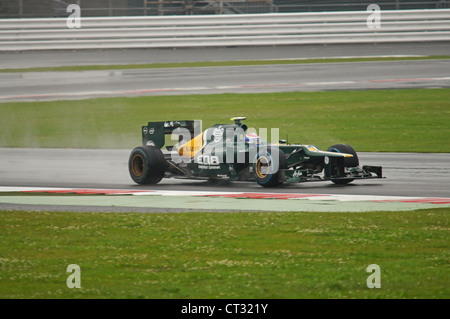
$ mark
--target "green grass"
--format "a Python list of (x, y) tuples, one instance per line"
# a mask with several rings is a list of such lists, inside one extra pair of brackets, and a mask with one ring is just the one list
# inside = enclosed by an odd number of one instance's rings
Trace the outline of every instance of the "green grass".
[(450, 152), (450, 89), (411, 89), (402, 90), (340, 91), (249, 94), (230, 94), (107, 98), (82, 100), (2, 103), (0, 109), (0, 147), (47, 147), (70, 148), (131, 148), (141, 144), (140, 127), (150, 121), (196, 119), (203, 120), (203, 128), (218, 123), (230, 123), (229, 118), (233, 116), (247, 116), (247, 126), (257, 128), (279, 128), (281, 138), (288, 136), (290, 142), (316, 145), (324, 149), (335, 143), (348, 143), (358, 151), (435, 152)]
[(265, 60), (230, 61), (189, 62), (157, 63), (130, 64), (112, 65), (90, 65), (68, 66), (46, 67), (22, 68), (14, 68), (0, 69), (0, 73), (33, 72), (66, 71), (81, 71), (104, 70), (129, 69), (168, 68), (193, 67), (231, 66), (258, 65), (285, 64), (325, 63), (358, 62), (394, 61), (421, 60), (450, 59), (450, 56), (422, 56), (418, 57), (366, 57), (344, 58), (328, 58), (306, 59)]
[[(449, 208), (406, 212), (340, 213), (185, 213), (156, 214), (110, 213), (83, 213), (4, 211), (0, 213), (0, 298), (287, 298), (450, 298), (449, 247)], [(69, 289), (66, 285), (68, 264), (78, 264), (81, 269), (81, 289)], [(381, 269), (381, 289), (368, 289), (366, 267), (371, 264), (378, 264)]]

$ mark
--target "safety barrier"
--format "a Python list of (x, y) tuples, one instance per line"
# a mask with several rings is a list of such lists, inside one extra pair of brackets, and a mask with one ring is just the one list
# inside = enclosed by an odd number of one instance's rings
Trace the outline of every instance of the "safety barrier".
[(68, 28), (66, 18), (18, 19), (0, 19), (0, 51), (9, 51), (71, 49), (155, 48), (253, 46), (352, 43), (416, 42), (429, 41), (450, 41), (450, 9), (436, 9), (432, 10), (402, 10), (380, 11), (380, 28), (369, 28), (367, 21), (373, 12), (359, 11), (267, 14), (228, 15), (174, 16), (160, 16), (81, 18), (81, 28)]

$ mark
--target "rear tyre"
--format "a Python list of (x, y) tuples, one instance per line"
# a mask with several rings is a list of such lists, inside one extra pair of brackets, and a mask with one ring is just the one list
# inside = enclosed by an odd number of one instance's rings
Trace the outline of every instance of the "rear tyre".
[(153, 146), (141, 146), (135, 148), (131, 153), (129, 159), (128, 166), (130, 175), (134, 182), (144, 185), (147, 184), (155, 184), (159, 183), (164, 176), (166, 164), (165, 158), (160, 149)]
[[(283, 183), (283, 169), (287, 169), (287, 161), (285, 155), (281, 150), (277, 149), (267, 149), (267, 150), (259, 152), (253, 165), (253, 174), (255, 179), (258, 184), (264, 187), (277, 187)], [(278, 160), (276, 163), (274, 156), (277, 156)]]
[[(358, 167), (359, 165), (359, 161), (358, 156), (355, 150), (350, 145), (346, 144), (335, 144), (337, 145), (330, 146), (328, 150), (328, 151), (332, 152), (345, 153), (353, 155), (353, 157), (344, 159), (344, 167)], [(347, 184), (353, 181), (355, 179), (340, 180), (336, 179), (332, 179), (332, 182), (340, 185)]]

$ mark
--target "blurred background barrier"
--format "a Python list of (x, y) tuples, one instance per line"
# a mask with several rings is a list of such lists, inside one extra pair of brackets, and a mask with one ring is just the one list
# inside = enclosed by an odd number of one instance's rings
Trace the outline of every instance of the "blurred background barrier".
[(67, 18), (16, 18), (0, 20), (0, 51), (48, 50), (59, 49), (99, 49), (122, 48), (166, 48), (189, 47), (264, 46), (314, 44), (411, 42), (442, 41), (450, 41), (450, 9), (400, 10), (380, 10), (380, 28), (369, 28), (367, 21), (373, 13), (366, 11), (342, 11), (286, 13), (233, 14), (211, 15), (173, 15), (114, 17), (85, 17), (83, 7), (81, 7), (81, 29), (70, 29), (67, 25)]
[(341, 1), (329, 0), (200, 0), (0, 0), (0, 18), (30, 18), (67, 17), (66, 9), (69, 4), (78, 4), (82, 9), (84, 17), (115, 16), (177, 15), (227, 14), (275, 13), (294, 12), (352, 11), (365, 11), (369, 4), (374, 3), (380, 6), (381, 10), (441, 9), (450, 8), (450, 0), (379, 0), (370, 2), (361, 0), (345, 0)]

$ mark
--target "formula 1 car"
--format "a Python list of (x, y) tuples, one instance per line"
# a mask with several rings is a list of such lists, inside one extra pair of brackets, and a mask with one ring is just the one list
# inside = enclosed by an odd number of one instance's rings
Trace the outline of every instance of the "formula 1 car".
[(138, 184), (156, 184), (164, 178), (178, 178), (241, 181), (255, 181), (263, 187), (275, 187), (284, 183), (295, 183), (317, 181), (331, 181), (337, 184), (345, 184), (361, 179), (382, 178), (382, 166), (359, 166), (358, 155), (352, 147), (346, 144), (333, 145), (326, 151), (319, 150), (315, 145), (291, 144), (284, 140), (271, 143), (264, 141), (244, 124), (245, 117), (234, 117), (234, 124), (216, 124), (202, 132), (201, 121), (190, 120), (151, 122), (142, 127), (143, 146), (135, 147), (130, 154), (128, 166), (131, 178)]

